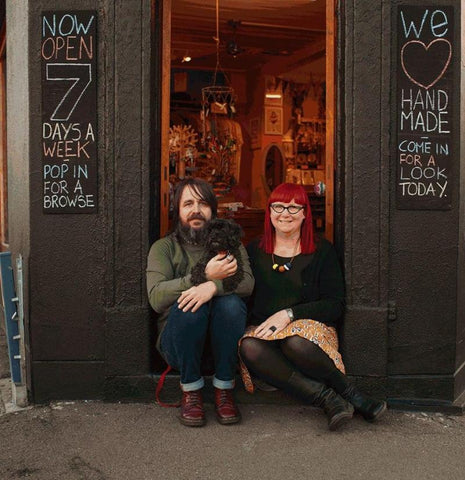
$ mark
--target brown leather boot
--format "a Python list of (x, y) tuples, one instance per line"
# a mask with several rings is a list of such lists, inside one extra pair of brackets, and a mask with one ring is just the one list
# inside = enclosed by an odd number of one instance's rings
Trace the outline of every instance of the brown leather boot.
[(235, 403), (232, 389), (220, 389), (215, 387), (214, 390), (215, 403), (215, 407), (217, 419), (219, 423), (224, 425), (237, 423), (241, 420), (241, 416), (240, 412)]
[(180, 421), (184, 425), (194, 427), (204, 426), (206, 422), (205, 414), (202, 397), (201, 390), (194, 391), (182, 392)]

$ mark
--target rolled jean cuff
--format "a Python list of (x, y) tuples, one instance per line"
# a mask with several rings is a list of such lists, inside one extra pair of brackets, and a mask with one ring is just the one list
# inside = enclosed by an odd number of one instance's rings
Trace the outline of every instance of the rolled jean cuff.
[(233, 389), (235, 385), (235, 381), (234, 379), (230, 380), (221, 380), (214, 376), (212, 382), (214, 387), (220, 389), (225, 389), (223, 390), (229, 389)]
[(185, 384), (181, 383), (181, 389), (185, 392), (187, 392), (199, 390), (204, 387), (204, 378), (202, 377), (197, 380), (197, 381)]

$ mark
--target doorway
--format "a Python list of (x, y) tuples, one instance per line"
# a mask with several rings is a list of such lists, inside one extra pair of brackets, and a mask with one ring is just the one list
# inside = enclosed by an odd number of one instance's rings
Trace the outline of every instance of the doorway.
[[(234, 217), (240, 224), (244, 216), (249, 220), (242, 226), (260, 224), (269, 189), (284, 181), (302, 184), (307, 191), (313, 209), (318, 212), (316, 228), (332, 241), (334, 234), (334, 211), (335, 59), (335, 0), (300, 1), (290, 0), (285, 7), (273, 7), (265, 0), (224, 0), (198, 3), (193, 0), (171, 0), (164, 23), (162, 73), (162, 112), (160, 234), (166, 233), (169, 225), (169, 193), (178, 180), (187, 175), (199, 176), (212, 183), (218, 196), (221, 213), (234, 205)], [(216, 155), (215, 148), (227, 153)], [(204, 94), (213, 91), (213, 96)]]

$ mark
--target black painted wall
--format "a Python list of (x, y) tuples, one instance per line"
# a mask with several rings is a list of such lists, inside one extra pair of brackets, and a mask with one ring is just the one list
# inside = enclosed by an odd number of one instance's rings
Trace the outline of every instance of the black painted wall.
[[(69, 0), (50, 1), (23, 1), (12, 7), (11, 17), (25, 11), (29, 23), (28, 52), (23, 50), (25, 58), (29, 58), (29, 76), (27, 88), (20, 94), (30, 98), (30, 120), (23, 127), (23, 139), (28, 139), (29, 150), (24, 167), (29, 174), (28, 182), (21, 186), (13, 179), (12, 188), (24, 188), (25, 199), (29, 195), (29, 219), (11, 233), (14, 251), (24, 252), (23, 238), (29, 244), (30, 254), (25, 259), (29, 267), (27, 287), (29, 304), (27, 319), (29, 323), (31, 388), (32, 398), (38, 402), (52, 398), (88, 398), (103, 397), (114, 376), (129, 376), (149, 373), (150, 323), (143, 275), (148, 248), (149, 212), (150, 58), (150, 1), (122, 0), (113, 1)], [(42, 212), (40, 50), (41, 40), (41, 11), (54, 10), (94, 9), (98, 11), (98, 138), (99, 206), (97, 214), (61, 214), (47, 215)], [(15, 218), (19, 204), (12, 202), (10, 218)]]
[[(459, 265), (458, 256), (463, 249), (463, 234), (459, 238), (460, 186), (463, 194), (463, 172), (460, 168), (460, 134), (456, 135), (454, 166), (451, 177), (454, 193), (451, 211), (427, 211), (397, 210), (395, 200), (395, 141), (396, 111), (394, 87), (396, 68), (394, 27), (398, 2), (387, 1), (369, 2), (345, 2), (344, 124), (345, 142), (344, 146), (346, 195), (345, 224), (345, 265), (348, 290), (348, 312), (345, 323), (344, 350), (349, 372), (384, 390), (391, 399), (407, 398), (453, 401), (463, 392), (463, 330), (465, 321), (457, 283), (464, 273), (463, 253)], [(459, 48), (462, 42), (460, 27), (460, 1), (438, 1), (434, 6), (455, 5), (455, 46)], [(460, 104), (460, 51), (455, 58), (455, 105)], [(453, 123), (460, 126), (460, 109), (456, 108)], [(422, 2), (409, 1), (403, 4), (422, 6)], [(462, 117), (462, 149), (463, 145), (463, 121)]]
[(387, 318), (389, 251), (389, 84), (390, 78), (389, 73), (390, 37), (389, 6), (380, 1), (370, 2), (341, 2), (341, 18), (340, 38), (343, 44), (340, 74), (342, 78), (340, 97), (341, 114), (340, 125), (341, 154), (343, 161), (345, 191), (344, 230), (344, 261), (347, 295), (347, 309), (344, 323), (342, 348), (348, 373), (362, 380), (370, 379), (366, 387), (382, 396), (387, 395), (386, 386), (388, 348)]
[[(27, 326), (29, 330), (29, 357), (30, 387), (33, 400), (39, 402), (54, 398), (110, 398), (152, 395), (154, 381), (149, 377), (153, 344), (152, 314), (147, 304), (144, 279), (146, 255), (158, 221), (157, 189), (159, 158), (157, 143), (159, 70), (154, 67), (158, 52), (152, 47), (159, 25), (151, 32), (151, 0), (20, 0), (8, 3), (9, 40), (16, 48), (8, 54), (10, 84), (16, 87), (9, 92), (8, 127), (10, 207), (12, 250), (25, 256)], [(452, 403), (465, 389), (461, 367), (465, 358), (465, 305), (459, 290), (465, 285), (464, 258), (464, 174), (457, 159), (454, 175), (454, 199), (450, 212), (400, 211), (395, 208), (395, 173), (392, 155), (395, 126), (393, 103), (393, 12), (398, 2), (384, 0), (372, 1), (339, 1), (338, 98), (337, 245), (343, 253), (347, 288), (347, 311), (342, 337), (342, 348), (348, 372), (373, 392), (393, 398), (424, 398)], [(98, 126), (99, 148), (99, 213), (92, 215), (43, 215), (41, 201), (40, 13), (45, 10), (97, 9), (98, 13)], [(456, 6), (456, 35), (464, 35), (460, 30), (460, 0), (434, 3)], [(456, 122), (461, 125), (461, 143), (456, 146), (464, 151), (464, 120), (456, 110)], [(395, 302), (395, 309), (390, 312), (389, 303)], [(461, 97), (457, 86), (457, 103)]]
[[(396, 302), (397, 319), (389, 324), (389, 358), (388, 367), (390, 395), (394, 397), (432, 398), (453, 401), (464, 388), (465, 369), (460, 369), (463, 359), (464, 347), (456, 337), (457, 328), (465, 323), (465, 318), (458, 316), (457, 304), (460, 293), (457, 288), (458, 276), (465, 266), (458, 264), (459, 240), (459, 218), (460, 178), (463, 173), (460, 168), (460, 137), (457, 130), (453, 147), (454, 154), (450, 178), (452, 190), (452, 209), (444, 211), (404, 211), (395, 208), (395, 193), (391, 189), (390, 250), (390, 298)], [(454, 80), (455, 90), (450, 101), (455, 106), (460, 105), (460, 71), (461, 19), (460, 2), (455, 2), (454, 43), (455, 52), (454, 67)], [(460, 126), (460, 108), (454, 108), (452, 125)], [(439, 1), (434, 3), (435, 8), (450, 5), (454, 2)]]

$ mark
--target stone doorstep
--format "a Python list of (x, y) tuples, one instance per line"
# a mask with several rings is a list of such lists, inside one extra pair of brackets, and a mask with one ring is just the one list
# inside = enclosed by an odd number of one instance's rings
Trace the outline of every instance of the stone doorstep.
[[(262, 391), (257, 388), (253, 394), (246, 392), (239, 377), (236, 380), (236, 385), (234, 391), (235, 398), (239, 404), (263, 404), (294, 405), (302, 404), (301, 402), (279, 390), (273, 391)], [(168, 403), (179, 401), (181, 397), (181, 393), (178, 375), (166, 376), (165, 383), (159, 399)], [(214, 403), (214, 390), (212, 384), (212, 377), (207, 376), (205, 379), (205, 386), (203, 390), (203, 396), (206, 403)], [(153, 381), (158, 382), (160, 376), (153, 376)]]
[[(444, 400), (424, 399), (394, 398), (385, 398), (388, 404), (388, 408), (401, 411), (424, 412), (438, 412), (451, 415), (465, 415), (465, 393), (453, 403)], [(244, 390), (239, 376), (236, 380), (235, 396), (238, 402), (244, 404), (267, 404), (290, 405), (298, 405), (303, 403), (280, 391), (261, 391), (257, 388), (254, 394), (250, 394)], [(180, 399), (179, 376), (174, 375), (167, 376), (161, 396), (162, 401), (173, 402)], [(206, 377), (204, 397), (206, 402), (213, 403), (213, 389), (211, 385), (211, 378)], [(152, 376), (157, 383), (159, 376)]]
[[(155, 398), (155, 387), (160, 377), (159, 375), (147, 375), (139, 377), (113, 377), (113, 380), (107, 379), (109, 386), (102, 397), (96, 398), (110, 403), (115, 402), (135, 403), (140, 402), (153, 402)], [(441, 400), (425, 399), (387, 398), (389, 408), (394, 410), (420, 412), (438, 412), (451, 415), (463, 415), (465, 411), (465, 393), (453, 403)], [(302, 403), (280, 391), (261, 391), (257, 389), (254, 394), (250, 394), (244, 390), (240, 377), (236, 377), (235, 397), (239, 404), (249, 404), (262, 405), (266, 404), (283, 405), (298, 405)], [(26, 395), (25, 387), (11, 386), (11, 379), (0, 379), (0, 415), (14, 411), (25, 410), (16, 405), (13, 399), (14, 393)], [(168, 403), (174, 403), (179, 401), (181, 397), (178, 375), (168, 375), (160, 397), (161, 401)], [(206, 403), (213, 403), (213, 388), (211, 382), (211, 377), (206, 376), (205, 380), (204, 397)], [(17, 388), (23, 388), (22, 392)]]
[(464, 399), (458, 399), (454, 402), (448, 402), (443, 400), (425, 399), (395, 398), (387, 398), (388, 407), (393, 410), (417, 412), (426, 412), (433, 413), (438, 412), (443, 414), (460, 416), (465, 414), (465, 404)]

